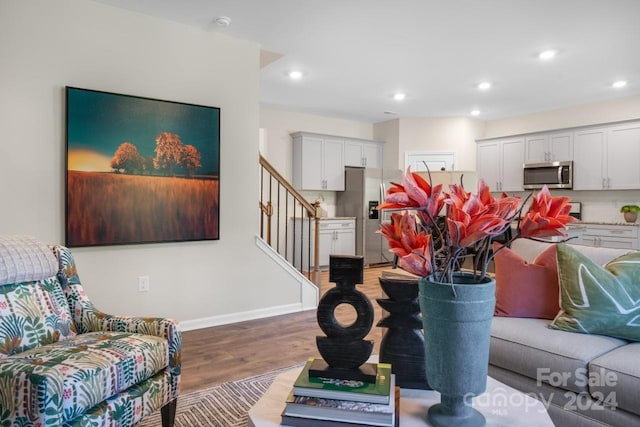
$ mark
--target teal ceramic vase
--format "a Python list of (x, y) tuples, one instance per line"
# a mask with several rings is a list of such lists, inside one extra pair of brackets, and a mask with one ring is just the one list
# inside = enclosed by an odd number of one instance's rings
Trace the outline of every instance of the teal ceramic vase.
[(419, 297), (425, 341), (426, 371), (430, 386), (441, 394), (441, 402), (429, 408), (428, 413), (429, 422), (435, 426), (451, 426), (466, 427), (486, 426), (486, 421), (483, 415), (472, 407), (472, 398), (486, 391), (491, 325), (495, 304), (495, 281), (489, 277), (478, 283), (471, 273), (454, 273), (454, 284), (436, 282), (427, 277), (419, 280)]

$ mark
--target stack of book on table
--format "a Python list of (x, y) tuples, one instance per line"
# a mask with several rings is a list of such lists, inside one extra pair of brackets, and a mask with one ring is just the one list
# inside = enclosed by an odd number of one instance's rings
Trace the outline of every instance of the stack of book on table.
[(353, 427), (371, 426), (392, 427), (397, 426), (397, 417), (399, 398), (399, 390), (395, 386), (395, 375), (391, 374), (391, 365), (384, 363), (371, 364), (377, 371), (374, 383), (355, 380), (344, 380), (337, 378), (326, 378), (309, 375), (309, 371), (315, 359), (310, 358), (295, 382), (291, 392), (286, 401), (285, 408), (282, 414), (282, 425), (294, 427)]

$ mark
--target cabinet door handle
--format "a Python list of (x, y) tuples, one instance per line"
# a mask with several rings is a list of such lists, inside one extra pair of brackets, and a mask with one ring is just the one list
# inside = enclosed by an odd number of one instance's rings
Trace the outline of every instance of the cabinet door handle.
[(602, 183), (602, 188), (605, 189), (606, 187), (606, 178), (603, 178)]
[(610, 233), (613, 234), (622, 234), (625, 232), (622, 230), (610, 230)]
[(607, 188), (611, 188), (610, 183), (610, 178), (607, 178)]

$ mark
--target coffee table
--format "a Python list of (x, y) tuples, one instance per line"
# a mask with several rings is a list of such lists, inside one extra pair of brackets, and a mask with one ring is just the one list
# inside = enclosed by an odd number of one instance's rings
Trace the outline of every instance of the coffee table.
[[(543, 404), (534, 398), (502, 383), (488, 376), (487, 391), (473, 400), (473, 406), (485, 416), (488, 426), (537, 427), (554, 426)], [(276, 377), (267, 391), (249, 411), (249, 426), (258, 427), (275, 427), (280, 426), (280, 418), (285, 405), (285, 400), (302, 368), (301, 367), (286, 371)], [(440, 402), (439, 393), (432, 391), (401, 389), (400, 410), (400, 427), (417, 427), (430, 426), (425, 417), (430, 406)]]

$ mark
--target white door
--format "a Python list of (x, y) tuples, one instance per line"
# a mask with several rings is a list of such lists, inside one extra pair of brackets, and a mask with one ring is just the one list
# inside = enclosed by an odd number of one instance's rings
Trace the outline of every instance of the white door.
[(363, 159), (363, 143), (358, 141), (345, 140), (344, 145), (344, 156), (345, 166), (365, 166)]
[(549, 140), (550, 160), (555, 161), (568, 161), (573, 160), (573, 135), (570, 131), (565, 133), (549, 134)]
[(335, 191), (344, 191), (345, 187), (344, 176), (344, 166), (343, 147), (343, 140), (325, 139), (323, 146), (324, 151), (322, 157), (325, 186), (324, 190)]
[(484, 179), (485, 183), (491, 187), (492, 191), (498, 191), (501, 179), (500, 172), (500, 143), (496, 141), (492, 141), (490, 142), (482, 142), (477, 144), (477, 151), (476, 155), (477, 159), (477, 170), (478, 180)]
[(549, 158), (548, 145), (548, 140), (546, 135), (532, 135), (526, 137), (526, 152), (525, 163), (538, 163), (550, 160)]
[(606, 178), (604, 170), (604, 160), (606, 144), (606, 128), (597, 128), (578, 131), (574, 133), (574, 163), (573, 167), (574, 179), (573, 190), (600, 190), (606, 188)]
[(322, 190), (323, 188), (322, 156), (323, 152), (323, 140), (319, 138), (309, 137), (303, 137), (301, 142), (302, 146), (302, 169), (302, 184), (301, 188), (305, 190)]
[(333, 248), (333, 244), (335, 236), (334, 234), (334, 230), (319, 230), (319, 266), (329, 266), (329, 256), (332, 252)]
[(502, 179), (500, 187), (500, 191), (523, 191), (523, 173), (524, 151), (524, 139), (518, 137), (518, 139), (502, 141)]
[(363, 143), (363, 155), (365, 160), (364, 163), (367, 168), (383, 168), (383, 145), (379, 143)]
[(344, 255), (355, 255), (355, 230), (353, 229), (336, 230), (334, 243), (333, 254)]
[(408, 166), (411, 166), (411, 170), (415, 172), (423, 171), (427, 171), (427, 168), (432, 171), (446, 170), (449, 171), (454, 169), (455, 152), (439, 152), (417, 151), (407, 151), (405, 154), (405, 171)]
[(640, 122), (633, 124), (613, 127), (608, 129), (607, 142), (607, 188), (612, 189), (636, 189), (640, 188), (640, 167), (638, 167), (640, 160)]

